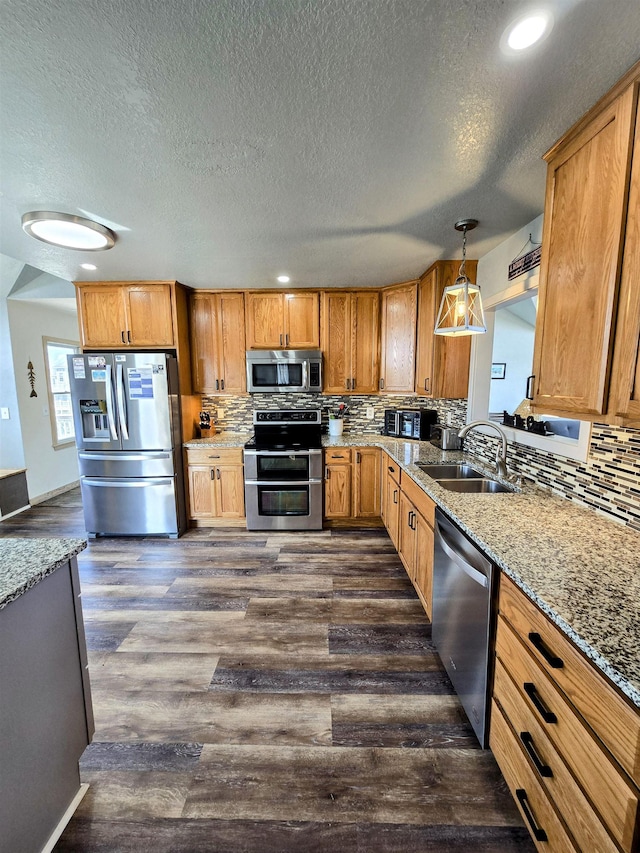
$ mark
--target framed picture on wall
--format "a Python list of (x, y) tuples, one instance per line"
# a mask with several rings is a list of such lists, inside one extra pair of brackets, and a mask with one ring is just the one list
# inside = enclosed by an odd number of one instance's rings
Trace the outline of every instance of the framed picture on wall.
[(491, 379), (505, 379), (506, 371), (506, 363), (492, 363), (491, 370)]

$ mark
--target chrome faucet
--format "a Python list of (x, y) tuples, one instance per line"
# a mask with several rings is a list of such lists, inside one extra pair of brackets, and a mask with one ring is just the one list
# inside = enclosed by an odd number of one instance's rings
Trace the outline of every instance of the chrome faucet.
[(503, 430), (495, 422), (481, 420), (477, 420), (468, 424), (458, 432), (458, 438), (463, 439), (473, 429), (479, 426), (487, 426), (496, 430), (500, 437), (501, 443), (498, 447), (496, 453), (496, 474), (506, 480), (511, 480), (507, 466), (507, 437)]

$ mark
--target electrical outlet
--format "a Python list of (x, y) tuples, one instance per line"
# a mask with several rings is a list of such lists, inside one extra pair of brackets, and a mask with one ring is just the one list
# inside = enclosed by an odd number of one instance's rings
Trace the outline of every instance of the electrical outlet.
[(370, 420), (374, 419), (375, 413), (374, 407), (370, 406), (366, 407), (366, 418)]
[(10, 412), (8, 407), (4, 407), (0, 408), (0, 419), (5, 420), (9, 420), (10, 418)]
[(225, 412), (223, 408), (218, 408), (217, 411), (217, 419), (220, 420), (224, 418)]
[(42, 408), (42, 412), (43, 416), (49, 416), (49, 409), (47, 406), (43, 406)]
[(452, 426), (453, 418), (452, 414), (451, 412), (447, 412), (446, 417), (446, 424), (450, 426), (451, 424)]

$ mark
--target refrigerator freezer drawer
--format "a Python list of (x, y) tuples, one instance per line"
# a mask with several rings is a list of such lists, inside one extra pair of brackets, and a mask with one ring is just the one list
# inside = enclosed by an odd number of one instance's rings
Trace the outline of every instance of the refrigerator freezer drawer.
[(166, 535), (175, 536), (179, 535), (175, 477), (167, 477), (131, 479), (85, 478), (81, 479), (81, 488), (87, 534), (93, 535), (101, 534), (112, 535)]
[(130, 452), (124, 451), (86, 451), (80, 450), (78, 454), (79, 470), (81, 476), (96, 478), (108, 477), (117, 479), (143, 477), (173, 477), (174, 471), (174, 456), (171, 450)]

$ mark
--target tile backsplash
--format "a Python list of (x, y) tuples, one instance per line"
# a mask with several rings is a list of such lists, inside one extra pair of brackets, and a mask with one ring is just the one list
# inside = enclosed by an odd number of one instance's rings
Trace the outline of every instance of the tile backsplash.
[[(509, 467), (557, 494), (640, 531), (640, 430), (593, 424), (588, 459), (581, 462), (525, 446), (509, 444)], [(466, 423), (467, 400), (427, 400), (410, 396), (290, 394), (260, 394), (250, 395), (202, 397), (202, 408), (210, 413), (218, 431), (251, 432), (253, 409), (320, 407), (323, 412), (323, 421), (326, 425), (329, 410), (336, 411), (341, 402), (350, 407), (345, 420), (345, 435), (349, 432), (373, 435), (382, 433), (385, 408), (432, 408), (438, 411), (439, 421), (461, 427)], [(491, 463), (495, 459), (496, 441), (492, 436), (472, 432), (465, 441), (465, 449)], [(368, 407), (374, 410), (373, 420), (366, 417)]]

